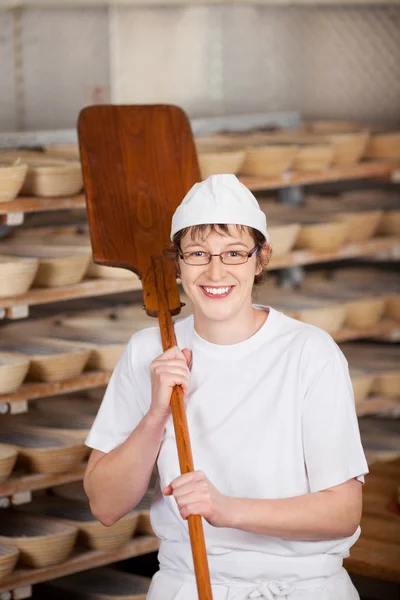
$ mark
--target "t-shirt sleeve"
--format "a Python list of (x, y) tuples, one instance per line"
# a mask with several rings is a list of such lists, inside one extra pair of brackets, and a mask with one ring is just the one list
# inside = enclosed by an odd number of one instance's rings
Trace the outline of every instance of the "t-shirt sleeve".
[(365, 474), (369, 472), (361, 442), (352, 386), (346, 358), (333, 340), (329, 337), (324, 335), (303, 360), (303, 402), (302, 425), (304, 456), (311, 493), (341, 484), (352, 478), (357, 478), (363, 483)]
[(134, 357), (134, 344), (131, 338), (112, 375), (102, 402), (94, 422), (85, 442), (87, 446), (107, 453), (123, 443), (140, 422), (147, 411), (146, 405), (141, 397), (137, 381), (133, 371)]

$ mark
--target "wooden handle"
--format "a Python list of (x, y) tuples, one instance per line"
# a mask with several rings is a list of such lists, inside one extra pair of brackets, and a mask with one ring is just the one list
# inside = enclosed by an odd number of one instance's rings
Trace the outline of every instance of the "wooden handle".
[[(189, 515), (188, 520), (189, 533), (199, 600), (212, 600), (212, 593), (202, 521), (200, 515)], [(193, 461), (184, 401), (184, 395), (181, 386), (175, 386), (172, 393), (171, 402), (171, 407), (181, 474), (194, 471)], [(171, 314), (169, 309), (163, 273), (163, 261), (161, 257), (153, 257), (154, 280), (157, 288), (159, 309), (158, 316), (162, 342), (164, 351), (176, 345), (176, 339)]]

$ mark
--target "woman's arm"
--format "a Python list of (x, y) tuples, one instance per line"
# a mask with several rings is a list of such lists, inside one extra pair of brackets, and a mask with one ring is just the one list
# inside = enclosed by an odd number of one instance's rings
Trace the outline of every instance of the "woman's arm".
[(180, 384), (186, 393), (189, 383), (189, 372), (190, 352), (186, 349), (182, 352), (175, 346), (165, 352), (151, 363), (151, 386), (152, 396), (150, 409), (122, 444), (108, 453), (94, 450), (89, 460), (84, 479), (84, 485), (93, 515), (106, 526), (112, 525), (137, 505), (147, 490), (153, 468), (158, 455), (166, 422), (170, 414), (170, 401), (173, 387)]
[(109, 453), (104, 453), (98, 450), (93, 450), (88, 463), (84, 479), (84, 487), (89, 500), (92, 513), (100, 522), (107, 526), (112, 525), (136, 506), (146, 492), (159, 450), (165, 425), (165, 420), (159, 419), (149, 411), (125, 442)]
[(359, 525), (362, 507), (362, 485), (357, 479), (351, 479), (342, 484), (325, 490), (291, 498), (270, 500), (258, 499), (235, 498), (222, 495), (201, 471), (180, 476), (163, 490), (164, 495), (174, 495), (182, 517), (186, 519), (191, 514), (201, 514), (212, 526), (233, 528), (276, 537), (304, 540), (324, 540), (351, 536)]

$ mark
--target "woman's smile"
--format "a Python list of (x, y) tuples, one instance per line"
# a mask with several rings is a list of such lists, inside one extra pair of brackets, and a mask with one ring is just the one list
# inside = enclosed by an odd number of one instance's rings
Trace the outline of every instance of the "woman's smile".
[(200, 286), (203, 291), (205, 296), (214, 300), (219, 299), (225, 298), (230, 295), (234, 287), (235, 286)]

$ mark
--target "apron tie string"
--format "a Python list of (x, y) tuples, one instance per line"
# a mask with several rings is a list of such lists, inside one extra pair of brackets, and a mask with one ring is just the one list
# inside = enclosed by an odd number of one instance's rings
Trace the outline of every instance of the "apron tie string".
[(256, 588), (248, 594), (247, 598), (252, 600), (258, 598), (264, 598), (267, 600), (274, 600), (278, 597), (286, 597), (295, 590), (294, 586), (288, 582), (278, 581), (271, 581), (267, 582), (263, 582)]

